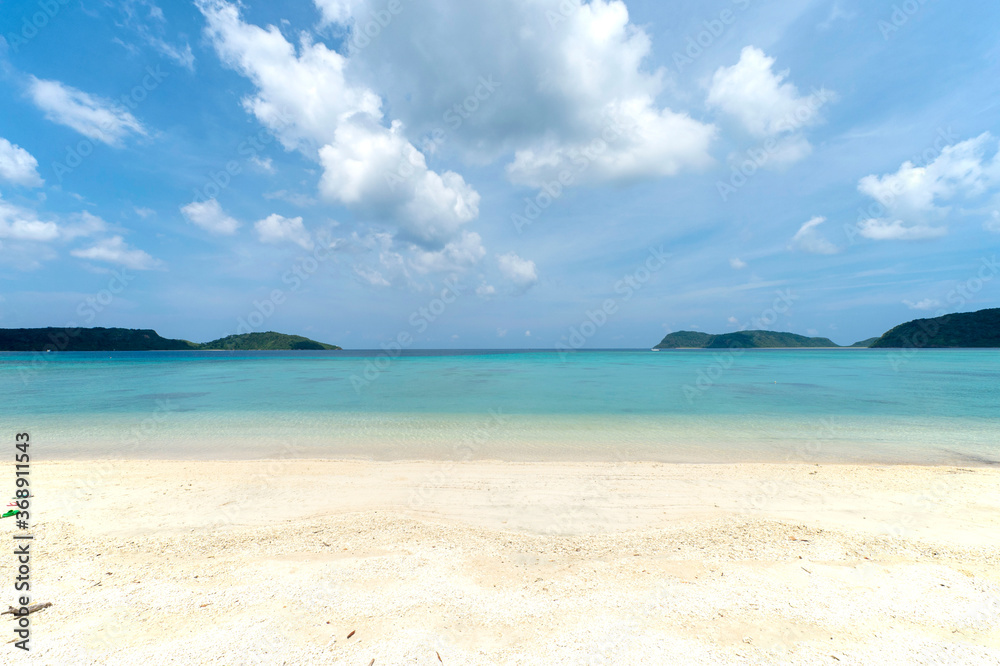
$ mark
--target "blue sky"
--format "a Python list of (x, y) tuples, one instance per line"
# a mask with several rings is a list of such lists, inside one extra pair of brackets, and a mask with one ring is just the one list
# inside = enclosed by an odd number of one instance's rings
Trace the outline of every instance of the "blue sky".
[(694, 2), (320, 0), (283, 3), (3, 0), (0, 23), (0, 327), (115, 326), (154, 328), (164, 336), (203, 341), (246, 330), (293, 332), (351, 348), (375, 348), (401, 337), (412, 347), (650, 347), (669, 331), (762, 328), (825, 336), (846, 345), (909, 319), (1000, 305), (996, 260), (1000, 239), (1000, 4), (975, 2), (732, 1)]

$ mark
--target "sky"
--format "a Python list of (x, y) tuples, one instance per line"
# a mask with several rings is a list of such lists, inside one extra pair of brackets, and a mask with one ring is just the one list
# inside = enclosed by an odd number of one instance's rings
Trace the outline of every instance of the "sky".
[(0, 0), (0, 327), (89, 326), (152, 328), (164, 336), (201, 342), (250, 330), (293, 333), (349, 348), (649, 348), (671, 331), (780, 330), (852, 344), (907, 320), (1000, 306), (1000, 4), (976, 1), (718, 0), (695, 2), (576, 0), (297, 0), (279, 3), (215, 0)]

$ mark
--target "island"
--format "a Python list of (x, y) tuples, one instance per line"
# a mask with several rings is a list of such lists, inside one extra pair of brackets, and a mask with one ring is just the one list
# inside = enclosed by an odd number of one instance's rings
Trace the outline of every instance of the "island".
[(103, 328), (50, 328), (26, 328), (0, 329), (0, 351), (36, 352), (65, 351), (195, 351), (222, 350), (253, 351), (341, 350), (339, 346), (318, 342), (301, 336), (270, 332), (238, 334), (199, 344), (185, 340), (164, 338), (151, 329)]
[[(1000, 307), (968, 313), (954, 313), (933, 318), (917, 319), (898, 325), (882, 335), (857, 342), (846, 348), (1000, 348)], [(694, 331), (679, 331), (666, 335), (653, 350), (676, 349), (759, 348), (844, 348), (825, 337), (808, 337), (791, 333), (759, 330), (750, 330), (721, 334), (711, 334)]]
[(933, 318), (918, 319), (894, 327), (871, 344), (871, 348), (967, 348), (1000, 347), (1000, 308), (991, 308), (969, 313), (956, 313)]
[(819, 348), (840, 346), (827, 338), (821, 337), (808, 337), (790, 333), (760, 330), (750, 330), (716, 335), (692, 331), (680, 331), (669, 334), (657, 345), (652, 349), (708, 349), (731, 348), (800, 348), (804, 347)]

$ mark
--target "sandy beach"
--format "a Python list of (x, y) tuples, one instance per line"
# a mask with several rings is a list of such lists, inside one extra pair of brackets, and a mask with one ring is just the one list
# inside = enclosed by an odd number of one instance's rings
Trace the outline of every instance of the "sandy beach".
[[(675, 465), (647, 463), (398, 462), (275, 460), (212, 462), (110, 461), (35, 462), (33, 601), (54, 604), (33, 616), (31, 654), (14, 654), (17, 662), (44, 664), (452, 664), (1000, 664), (1000, 468), (782, 464)], [(1, 579), (13, 580), (13, 557), (0, 558)], [(0, 527), (9, 540), (14, 521), (5, 518)]]

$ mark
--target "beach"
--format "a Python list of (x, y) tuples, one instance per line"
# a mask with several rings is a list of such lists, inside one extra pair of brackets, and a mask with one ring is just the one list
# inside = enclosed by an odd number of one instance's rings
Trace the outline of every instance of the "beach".
[[(671, 464), (636, 462), (387, 461), (274, 459), (241, 461), (98, 460), (33, 462), (32, 601), (54, 604), (32, 616), (32, 650), (25, 663), (52, 664), (425, 664), (773, 664), (1000, 664), (1000, 470), (995, 467), (805, 464)], [(13, 557), (0, 558), (0, 577), (13, 579)], [(14, 521), (0, 523), (9, 539)]]

